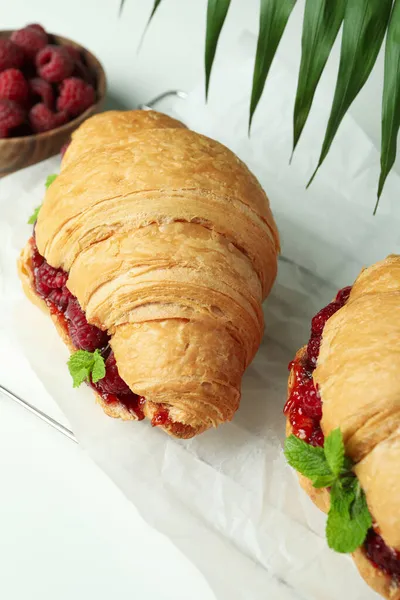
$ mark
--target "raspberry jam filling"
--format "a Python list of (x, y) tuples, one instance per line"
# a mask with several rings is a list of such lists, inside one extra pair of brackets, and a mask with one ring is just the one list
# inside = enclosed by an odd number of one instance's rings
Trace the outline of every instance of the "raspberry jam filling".
[(164, 404), (160, 404), (158, 409), (154, 414), (151, 421), (152, 426), (159, 426), (161, 425), (167, 427), (169, 431), (178, 437), (190, 437), (195, 434), (194, 428), (190, 425), (186, 425), (182, 423), (172, 421), (169, 414), (168, 408)]
[(32, 265), (35, 289), (38, 295), (44, 299), (52, 314), (57, 315), (58, 320), (63, 324), (76, 348), (92, 352), (99, 348), (105, 361), (106, 374), (104, 378), (95, 383), (89, 384), (102, 398), (109, 405), (120, 403), (140, 420), (144, 419), (143, 406), (145, 402), (144, 398), (133, 393), (119, 375), (114, 354), (109, 346), (109, 336), (97, 327), (88, 323), (85, 316), (77, 300), (66, 287), (68, 276), (65, 271), (51, 267), (39, 253), (36, 246), (35, 239), (31, 237), (32, 255)]
[[(319, 392), (313, 381), (313, 372), (316, 367), (323, 330), (328, 319), (347, 303), (352, 287), (348, 286), (339, 291), (334, 301), (329, 304), (316, 314), (312, 320), (311, 329), (311, 335), (307, 345), (307, 351), (301, 359), (297, 358), (288, 365), (293, 374), (294, 380), (290, 395), (284, 407), (284, 413), (288, 418), (292, 428), (292, 433), (301, 439), (314, 446), (324, 446), (324, 436), (320, 426), (322, 415), (322, 404)], [(378, 532), (371, 528), (364, 543), (364, 552), (373, 565), (392, 577), (395, 582), (400, 582), (400, 552), (388, 547)]]
[(293, 372), (294, 380), (291, 392), (284, 409), (284, 413), (289, 419), (294, 435), (314, 446), (324, 446), (324, 436), (320, 426), (322, 415), (322, 407), (320, 395), (314, 384), (312, 375), (316, 367), (323, 330), (327, 320), (345, 304), (350, 294), (351, 287), (346, 287), (339, 291), (335, 300), (318, 312), (312, 319), (311, 332), (305, 356), (290, 363), (289, 367)]
[(387, 546), (382, 538), (373, 528), (369, 530), (364, 546), (366, 554), (369, 559), (375, 566), (394, 578), (395, 582), (400, 582), (400, 552), (393, 549)]

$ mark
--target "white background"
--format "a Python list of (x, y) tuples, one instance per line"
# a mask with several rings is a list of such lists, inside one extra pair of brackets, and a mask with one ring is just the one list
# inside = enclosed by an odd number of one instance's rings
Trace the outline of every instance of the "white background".
[[(145, 525), (132, 506), (119, 491), (86, 456), (81, 449), (1, 396), (0, 401), (0, 597), (10, 600), (100, 599), (112, 597), (157, 600), (171, 599), (210, 600), (213, 596), (202, 576), (166, 539)], [(131, 108), (161, 92), (173, 88), (190, 89), (202, 75), (203, 43), (206, 0), (164, 0), (139, 53), (137, 47), (152, 4), (152, 0), (127, 0), (123, 17), (118, 19), (119, 0), (6, 0), (0, 0), (1, 28), (16, 28), (30, 22), (41, 22), (48, 30), (70, 37), (86, 46), (99, 57), (106, 69), (112, 106)], [(39, 405), (61, 421), (65, 419), (37, 381), (24, 379), (24, 365), (4, 343), (0, 348), (0, 381)], [(246, 29), (256, 32), (258, 0), (233, 0), (230, 16), (222, 37), (221, 54), (229, 52), (240, 33)], [(375, 142), (379, 140), (379, 89), (372, 93), (373, 85), (381, 79), (381, 71), (378, 67), (369, 89), (359, 103), (355, 113)], [(291, 22), (284, 44), (290, 61), (290, 50), (299, 45), (299, 9)]]

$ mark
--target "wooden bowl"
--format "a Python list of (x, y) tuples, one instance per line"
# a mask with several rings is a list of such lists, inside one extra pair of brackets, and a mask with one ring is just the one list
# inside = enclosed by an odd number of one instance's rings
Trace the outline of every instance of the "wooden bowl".
[[(72, 132), (87, 118), (100, 110), (104, 100), (106, 89), (106, 78), (104, 70), (97, 58), (87, 50), (75, 42), (61, 36), (49, 34), (50, 43), (56, 43), (60, 45), (68, 44), (79, 49), (87, 65), (95, 76), (96, 86), (96, 103), (88, 108), (85, 112), (62, 126), (47, 132), (20, 137), (14, 137), (0, 139), (0, 177), (41, 161), (59, 153), (62, 147), (69, 139)], [(9, 38), (13, 30), (1, 30), (0, 38)]]

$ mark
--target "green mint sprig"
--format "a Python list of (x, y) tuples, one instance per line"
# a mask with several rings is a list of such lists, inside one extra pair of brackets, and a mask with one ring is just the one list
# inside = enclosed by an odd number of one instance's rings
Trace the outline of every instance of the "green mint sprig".
[[(40, 206), (36, 207), (34, 211), (27, 221), (27, 223), (33, 225), (37, 220), (41, 208), (41, 204)], [(45, 184), (47, 190), (57, 177), (59, 175), (55, 174), (52, 174), (47, 177)]]
[(37, 207), (36, 207), (33, 212), (31, 216), (29, 218), (27, 222), (28, 224), (32, 224), (33, 225), (37, 220), (39, 214), (40, 208), (41, 210), (41, 205)]
[(58, 176), (57, 174), (50, 174), (49, 176), (48, 174), (45, 184), (46, 189), (48, 189), (50, 186)]
[(330, 487), (330, 506), (326, 528), (326, 534), (329, 547), (334, 550), (341, 553), (350, 553), (357, 549), (364, 541), (368, 530), (372, 524), (372, 519), (366, 501), (365, 495), (352, 469), (352, 461), (346, 457), (342, 434), (340, 429), (334, 429), (325, 439), (324, 447), (314, 447), (293, 435), (287, 438), (285, 444), (285, 455), (289, 464), (312, 482), (313, 486), (317, 488)]
[(104, 377), (106, 372), (105, 367), (105, 362), (103, 357), (98, 349), (93, 352), (79, 350), (73, 353), (68, 361), (68, 368), (73, 380), (73, 387), (78, 387), (85, 381), (92, 381), (94, 384)]

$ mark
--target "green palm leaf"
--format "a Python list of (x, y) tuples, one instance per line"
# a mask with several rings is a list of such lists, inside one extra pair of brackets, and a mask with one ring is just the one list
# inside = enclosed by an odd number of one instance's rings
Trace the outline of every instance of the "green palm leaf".
[(305, 6), (302, 37), (302, 52), (294, 112), (294, 130), (293, 153), (296, 147), (308, 117), (312, 104), (316, 89), (336, 38), (344, 17), (346, 0), (307, 0)]
[(339, 71), (332, 108), (318, 165), (308, 185), (310, 185), (328, 153), (341, 121), (355, 98), (366, 82), (374, 65), (382, 43), (388, 24), (391, 12), (392, 0), (347, 0), (345, 12)]
[(126, 0), (120, 0), (119, 12), (119, 16), (121, 16), (123, 11), (124, 5)]
[[(142, 35), (142, 39), (143, 37), (145, 32), (158, 7), (161, 1), (162, 0), (155, 0), (154, 3), (152, 10), (145, 29)], [(123, 11), (126, 0), (120, 0), (119, 11), (119, 16), (121, 16)]]
[(397, 137), (400, 126), (400, 0), (396, 0), (393, 8), (386, 41), (384, 86), (383, 95), (382, 120), (381, 168), (381, 172), (378, 189), (378, 198), (374, 213), (375, 212), (388, 174), (392, 167), (396, 158), (397, 148)]
[[(137, 52), (139, 52), (141, 48), (147, 31), (151, 21), (158, 7), (161, 2), (161, 0), (155, 0), (153, 6), (153, 7), (148, 20), (141, 36), (138, 46)], [(126, 0), (121, 0), (122, 4)]]
[(230, 5), (230, 0), (208, 0), (207, 13), (206, 43), (205, 46), (205, 64), (206, 86), (206, 100), (208, 96), (209, 85), (212, 67), (220, 34)]
[[(400, 126), (400, 0), (306, 0), (305, 6), (302, 39), (302, 53), (293, 120), (293, 153), (297, 145), (309, 115), (316, 90), (342, 23), (343, 27), (339, 69), (331, 111), (317, 167), (308, 184), (310, 185), (328, 153), (344, 116), (369, 77), (387, 31), (388, 35), (386, 46), (382, 123), (381, 169), (376, 210), (387, 176), (396, 160), (397, 138)], [(263, 92), (272, 63), (296, 0), (260, 0), (259, 33), (254, 67), (249, 119), (249, 130), (256, 109)], [(212, 68), (220, 35), (232, 0), (208, 0), (205, 61), (206, 98), (208, 94)], [(162, 1), (154, 0), (152, 9), (145, 31)], [(120, 0), (120, 15), (127, 0)]]
[(155, 13), (158, 7), (161, 2), (161, 0), (155, 0), (154, 3), (151, 13), (149, 18), (148, 23), (149, 24)]
[(261, 0), (259, 33), (253, 77), (253, 81), (250, 107), (249, 130), (255, 110), (262, 95), (267, 77), (274, 57), (288, 20), (296, 0)]

